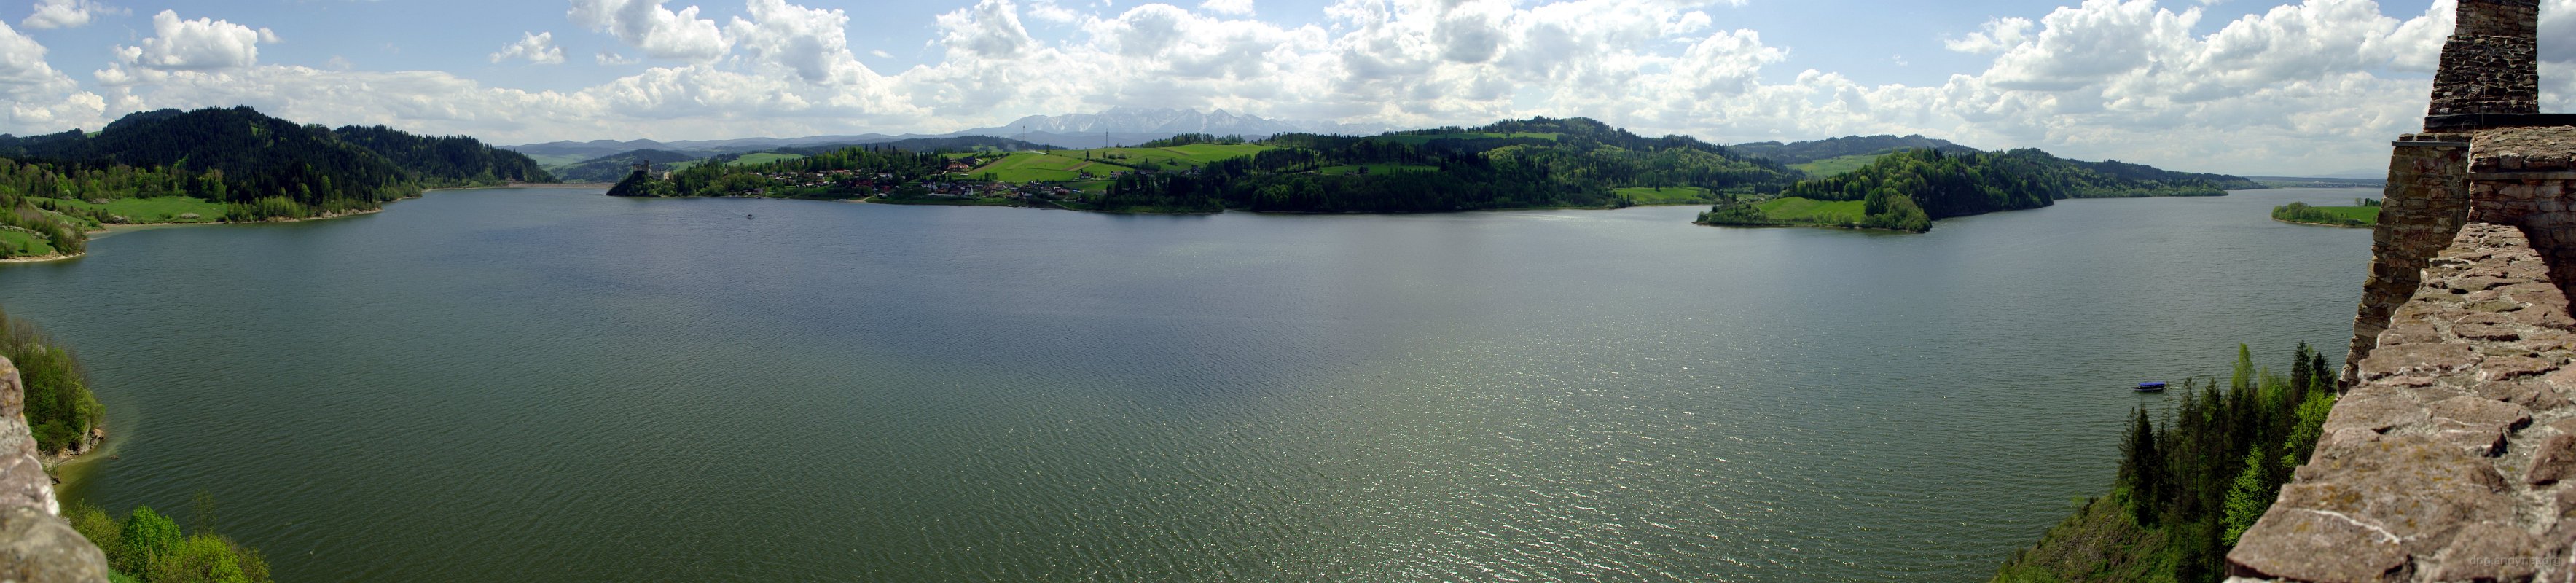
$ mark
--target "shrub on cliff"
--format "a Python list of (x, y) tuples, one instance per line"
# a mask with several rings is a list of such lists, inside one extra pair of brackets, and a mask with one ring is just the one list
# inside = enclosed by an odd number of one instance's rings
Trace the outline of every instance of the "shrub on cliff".
[(36, 439), (40, 450), (51, 452), (79, 443), (102, 419), (102, 408), (88, 388), (86, 375), (72, 354), (31, 323), (12, 319), (4, 312), (0, 312), (0, 357), (6, 357), (19, 369), (25, 392), (25, 419)]
[(202, 529), (194, 535), (185, 534), (176, 521), (147, 507), (136, 507), (125, 520), (119, 521), (100, 508), (83, 503), (75, 505), (64, 513), (74, 529), (102, 549), (113, 569), (145, 583), (265, 583), (273, 580), (261, 553)]

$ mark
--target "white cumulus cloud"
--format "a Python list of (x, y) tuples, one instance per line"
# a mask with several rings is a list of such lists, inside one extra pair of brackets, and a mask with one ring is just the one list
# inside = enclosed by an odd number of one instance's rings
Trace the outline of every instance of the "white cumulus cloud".
[(206, 18), (183, 20), (173, 11), (164, 10), (153, 17), (155, 37), (143, 39), (139, 46), (118, 46), (116, 51), (123, 63), (161, 71), (197, 71), (249, 67), (257, 63), (258, 45), (278, 43), (278, 37), (267, 28), (256, 29), (222, 20)]
[(489, 56), (491, 62), (496, 63), (514, 59), (524, 59), (533, 64), (563, 64), (566, 60), (564, 51), (553, 44), (551, 32), (544, 33), (524, 33), (522, 39)]
[(713, 20), (698, 18), (700, 7), (690, 6), (675, 12), (662, 6), (669, 0), (573, 0), (568, 15), (573, 22), (596, 31), (610, 33), (624, 43), (654, 58), (702, 62), (721, 58), (733, 46)]
[(37, 133), (103, 125), (105, 102), (99, 95), (81, 90), (75, 80), (50, 65), (46, 60), (47, 48), (0, 21), (0, 102), (0, 133)]
[(102, 4), (94, 0), (39, 0), (35, 5), (33, 13), (21, 23), (24, 27), (30, 29), (47, 29), (76, 28), (88, 25), (99, 15), (117, 15), (128, 14), (127, 10)]
[(847, 45), (845, 28), (850, 18), (841, 10), (819, 10), (786, 4), (783, 0), (750, 0), (747, 7), (751, 20), (736, 18), (727, 27), (728, 34), (737, 40), (737, 46), (757, 62), (783, 68), (805, 81), (817, 83), (835, 83), (875, 76), (861, 65)]

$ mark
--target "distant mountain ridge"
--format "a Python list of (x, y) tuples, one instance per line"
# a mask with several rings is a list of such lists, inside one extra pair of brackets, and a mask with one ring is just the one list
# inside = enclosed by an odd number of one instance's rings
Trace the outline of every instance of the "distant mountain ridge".
[(1774, 141), (1747, 143), (1728, 146), (1735, 152), (1794, 165), (1847, 156), (1875, 155), (1914, 149), (1932, 149), (1951, 154), (1975, 154), (1983, 151), (1944, 140), (1917, 135), (1899, 136), (1890, 135), (1850, 136), (1790, 143)]
[(1221, 109), (1209, 114), (1190, 109), (1116, 107), (1098, 114), (1078, 114), (1051, 116), (1029, 116), (1003, 126), (968, 130), (958, 133), (1009, 137), (1021, 134), (1044, 134), (1066, 136), (1085, 134), (1158, 134), (1165, 138), (1180, 134), (1237, 135), (1255, 139), (1279, 134), (1300, 133), (1355, 135), (1380, 133), (1392, 129), (1378, 124), (1347, 124), (1326, 121), (1274, 120), (1251, 115), (1237, 115)]
[(1290, 133), (1369, 135), (1392, 129), (1378, 124), (1346, 124), (1328, 121), (1270, 119), (1218, 110), (1207, 114), (1193, 109), (1115, 107), (1097, 114), (1031, 115), (1005, 125), (938, 134), (868, 134), (815, 136), (796, 138), (755, 138), (679, 141), (629, 140), (562, 141), (504, 147), (533, 156), (567, 156), (585, 159), (647, 149), (693, 153), (701, 156), (795, 148), (872, 145), (894, 142), (975, 137), (1004, 138), (1028, 143), (1043, 149), (1082, 149), (1139, 144), (1184, 134), (1237, 135), (1255, 139)]

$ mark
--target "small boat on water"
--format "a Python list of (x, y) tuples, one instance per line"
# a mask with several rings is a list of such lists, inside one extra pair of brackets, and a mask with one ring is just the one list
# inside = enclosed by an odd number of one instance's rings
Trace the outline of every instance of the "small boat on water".
[(2167, 383), (2163, 382), (2141, 382), (2133, 389), (2138, 392), (2161, 392), (2167, 389)]

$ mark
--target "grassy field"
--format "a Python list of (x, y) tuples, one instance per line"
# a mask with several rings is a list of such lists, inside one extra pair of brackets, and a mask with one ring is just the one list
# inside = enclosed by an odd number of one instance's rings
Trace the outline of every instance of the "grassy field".
[(1866, 204), (1862, 201), (1821, 201), (1797, 197), (1787, 197), (1760, 203), (1756, 206), (1772, 219), (1794, 223), (1812, 223), (1834, 225), (1852, 224), (1860, 222), (1865, 216)]
[(1068, 151), (1057, 154), (1030, 152), (1017, 153), (997, 159), (968, 172), (968, 178), (983, 179), (989, 175), (991, 179), (1006, 182), (1046, 181), (1051, 182), (1082, 180), (1085, 170), (1095, 176), (1104, 177), (1115, 171), (1122, 171), (1128, 168), (1105, 162), (1081, 159), (1079, 152)]
[(739, 158), (727, 164), (736, 167), (771, 163), (789, 160), (803, 159), (809, 157), (804, 155), (767, 152), (746, 154)]
[[(84, 208), (104, 210), (109, 213), (126, 217), (136, 223), (212, 223), (225, 215), (227, 209), (224, 205), (201, 199), (186, 197), (160, 197), (147, 199), (117, 199), (103, 205), (74, 200), (61, 200), (66, 204)], [(191, 213), (197, 214), (199, 218), (189, 219), (179, 217)]]
[(1557, 133), (1507, 133), (1485, 132), (1467, 132), (1465, 133), (1381, 136), (1370, 139), (1419, 146), (1435, 140), (1444, 139), (1516, 138), (1530, 138), (1551, 141), (1557, 140), (1562, 135)]
[(2349, 207), (2310, 207), (2316, 210), (2329, 213), (2364, 224), (2377, 224), (2380, 211), (2382, 207), (2365, 207), (2351, 206)]
[(2274, 208), (2273, 218), (2287, 222), (2335, 226), (2368, 226), (2377, 224), (2381, 207), (2361, 206), (2312, 206), (2298, 205), (2297, 210), (2292, 210), (2290, 205)]
[(1705, 204), (1713, 201), (1706, 189), (1695, 187), (1681, 187), (1647, 188), (1620, 188), (1614, 192), (1636, 205), (1662, 205)]
[(1869, 165), (1884, 155), (1880, 154), (1846, 156), (1819, 160), (1807, 163), (1794, 165), (1790, 167), (1806, 172), (1812, 176), (1819, 178), (1830, 177), (1850, 172)]
[(1356, 173), (1362, 168), (1366, 168), (1370, 174), (1383, 174), (1400, 171), (1434, 171), (1438, 168), (1433, 166), (1385, 163), (1376, 164), (1332, 166), (1319, 169), (1319, 173), (1325, 175), (1342, 175)]
[(1268, 146), (1244, 144), (1238, 145), (1199, 144), (1164, 148), (1109, 148), (1079, 151), (1068, 151), (1061, 154), (1079, 158), (1086, 152), (1096, 159), (1111, 162), (1148, 162), (1168, 167), (1197, 167), (1218, 161), (1249, 156), (1276, 148)]
[(11, 257), (35, 257), (55, 254), (56, 250), (42, 238), (28, 233), (12, 230), (0, 229), (0, 256)]

